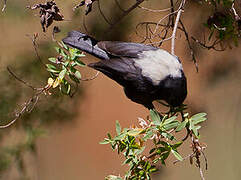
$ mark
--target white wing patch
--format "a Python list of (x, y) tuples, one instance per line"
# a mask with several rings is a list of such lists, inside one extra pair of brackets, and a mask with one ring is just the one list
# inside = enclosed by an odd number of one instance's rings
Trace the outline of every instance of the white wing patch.
[(172, 55), (168, 52), (162, 49), (158, 49), (158, 50), (149, 51), (145, 51), (138, 55), (141, 58), (135, 59), (135, 65), (136, 65), (142, 69), (142, 75), (148, 77), (152, 80), (154, 85), (158, 85), (160, 82), (162, 80), (169, 75), (173, 77), (181, 77), (182, 75), (181, 71), (182, 69), (182, 65), (175, 56)]

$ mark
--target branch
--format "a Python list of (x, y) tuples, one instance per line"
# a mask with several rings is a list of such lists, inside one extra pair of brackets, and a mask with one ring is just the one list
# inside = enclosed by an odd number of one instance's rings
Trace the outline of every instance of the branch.
[(180, 19), (180, 23), (182, 27), (182, 29), (181, 29), (184, 33), (186, 37), (186, 40), (188, 44), (192, 58), (193, 61), (195, 65), (197, 73), (198, 71), (198, 66), (194, 51), (194, 50), (190, 42), (189, 37), (189, 36), (184, 25)]
[(108, 32), (112, 29), (126, 16), (132, 11), (137, 8), (140, 4), (144, 2), (144, 0), (137, 0), (135, 4), (125, 11), (123, 13), (118, 20), (109, 27), (106, 32)]
[(34, 33), (32, 37), (28, 34), (25, 35), (30, 38), (32, 42), (36, 56), (41, 64), (44, 66), (45, 66), (45, 65), (41, 59), (38, 52), (37, 48), (37, 44), (36, 41), (38, 37), (38, 33)]
[(7, 70), (16, 80), (17, 80), (25, 85), (33, 90), (38, 90), (38, 88), (34, 87), (27, 82), (23, 80), (16, 75), (15, 74), (14, 72), (13, 74), (13, 70), (12, 72), (10, 68), (8, 65)]
[(175, 41), (176, 33), (178, 25), (179, 20), (182, 12), (183, 12), (183, 8), (185, 4), (185, 1), (187, 0), (183, 0), (180, 5), (178, 10), (176, 20), (174, 26), (172, 35), (171, 48), (171, 54), (175, 55)]
[(25, 112), (31, 112), (37, 103), (39, 99), (39, 97), (42, 93), (46, 94), (51, 87), (52, 86), (47, 85), (43, 88), (38, 89), (36, 93), (35, 93), (33, 97), (32, 97), (28, 100), (25, 102), (23, 107), (19, 112), (15, 113), (15, 118), (7, 124), (5, 125), (1, 125), (0, 128), (1, 129), (7, 128), (8, 127), (15, 123)]

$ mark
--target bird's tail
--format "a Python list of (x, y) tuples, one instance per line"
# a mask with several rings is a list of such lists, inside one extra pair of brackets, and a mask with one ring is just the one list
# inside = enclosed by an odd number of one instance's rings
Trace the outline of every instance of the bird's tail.
[(78, 49), (82, 51), (86, 52), (98, 58), (103, 59), (109, 59), (109, 57), (107, 53), (103, 50), (99, 48), (97, 44), (98, 42), (98, 41), (91, 37), (78, 31), (72, 31), (70, 32), (69, 32), (67, 37), (66, 37), (62, 40), (65, 44)]

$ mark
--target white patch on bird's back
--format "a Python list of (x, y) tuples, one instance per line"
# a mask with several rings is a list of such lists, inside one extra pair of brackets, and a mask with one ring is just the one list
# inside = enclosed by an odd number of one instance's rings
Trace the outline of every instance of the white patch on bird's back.
[(158, 49), (158, 50), (147, 51), (143, 51), (143, 52), (139, 54), (139, 58), (135, 60), (135, 65), (136, 65), (142, 69), (142, 75), (151, 79), (154, 85), (158, 85), (159, 84), (161, 80), (165, 79), (169, 75), (173, 77), (181, 77), (182, 75), (181, 71), (182, 69), (182, 65), (179, 61), (178, 58), (172, 55), (168, 52), (162, 49)]

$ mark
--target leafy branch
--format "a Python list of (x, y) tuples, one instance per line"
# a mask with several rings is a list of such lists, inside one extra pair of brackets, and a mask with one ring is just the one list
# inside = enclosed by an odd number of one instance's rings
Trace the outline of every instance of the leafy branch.
[[(199, 142), (200, 135), (198, 130), (201, 128), (200, 123), (206, 121), (206, 113), (199, 113), (190, 117), (188, 113), (183, 114), (183, 121), (178, 121), (178, 114), (183, 111), (175, 112), (174, 114), (170, 113), (166, 114), (160, 114), (154, 110), (150, 110), (150, 119), (145, 120), (139, 117), (139, 127), (127, 128), (122, 129), (118, 121), (116, 123), (116, 136), (112, 137), (112, 135), (108, 132), (107, 137), (99, 144), (110, 144), (112, 149), (118, 153), (118, 154), (122, 153), (125, 158), (123, 164), (127, 164), (129, 168), (127, 172), (123, 178), (117, 176), (111, 175), (106, 177), (107, 180), (122, 180), (151, 179), (151, 175), (158, 170), (158, 163), (161, 163), (162, 165), (166, 165), (166, 160), (171, 154), (178, 160), (173, 163), (179, 162), (184, 160), (184, 159), (178, 150), (182, 146), (184, 141), (177, 138), (177, 133), (181, 132), (186, 128), (190, 132), (190, 136), (192, 141), (192, 147), (193, 151), (188, 157), (191, 159), (196, 158), (196, 164), (201, 168), (200, 161), (200, 156), (202, 155), (206, 158), (203, 151), (207, 146), (202, 146)], [(152, 142), (151, 148), (146, 155), (147, 147), (147, 142)]]

